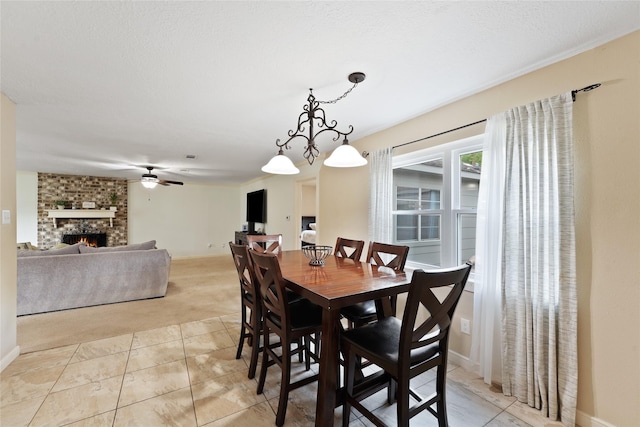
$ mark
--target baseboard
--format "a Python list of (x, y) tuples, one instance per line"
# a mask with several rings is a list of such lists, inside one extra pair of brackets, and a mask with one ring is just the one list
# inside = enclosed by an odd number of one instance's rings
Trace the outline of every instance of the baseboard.
[(449, 362), (461, 367), (467, 371), (473, 372), (473, 364), (469, 358), (451, 350), (449, 350), (448, 362)]
[(0, 372), (1, 372), (14, 360), (20, 355), (20, 347), (16, 345), (7, 355), (1, 359), (0, 364)]
[(583, 427), (615, 427), (615, 425), (599, 419), (577, 409), (576, 414), (576, 425)]

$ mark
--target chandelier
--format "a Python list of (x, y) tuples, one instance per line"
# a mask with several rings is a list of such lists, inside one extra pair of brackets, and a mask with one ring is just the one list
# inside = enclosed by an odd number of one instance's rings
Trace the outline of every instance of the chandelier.
[[(354, 85), (341, 96), (331, 101), (318, 101), (314, 96), (311, 89), (303, 112), (299, 115), (297, 128), (288, 132), (289, 138), (283, 142), (277, 139), (278, 154), (271, 159), (261, 170), (266, 173), (287, 175), (301, 172), (288, 157), (284, 155), (283, 148), (290, 149), (289, 143), (296, 138), (301, 138), (307, 142), (303, 156), (311, 166), (319, 154), (319, 150), (315, 140), (319, 135), (327, 132), (334, 135), (333, 142), (343, 138), (342, 144), (334, 150), (330, 157), (324, 161), (324, 165), (334, 167), (356, 167), (366, 165), (367, 161), (348, 141), (347, 136), (354, 132), (351, 124), (346, 132), (338, 131), (336, 120), (327, 123), (324, 109), (320, 108), (320, 104), (334, 104), (345, 97), (360, 83), (365, 80), (365, 73), (355, 72), (348, 76), (349, 81)], [(317, 131), (314, 135), (314, 130), (317, 126)], [(304, 134), (308, 129), (308, 135)]]

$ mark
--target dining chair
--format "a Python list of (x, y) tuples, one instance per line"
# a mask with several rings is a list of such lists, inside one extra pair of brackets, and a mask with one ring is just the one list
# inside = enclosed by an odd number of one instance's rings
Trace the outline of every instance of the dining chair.
[[(410, 418), (426, 409), (436, 417), (440, 427), (448, 426), (446, 407), (446, 376), (448, 356), (448, 340), (454, 312), (462, 293), (471, 269), (469, 263), (452, 268), (428, 271), (414, 270), (402, 319), (391, 316), (361, 327), (345, 331), (341, 334), (341, 348), (345, 356), (345, 401), (343, 409), (343, 427), (349, 424), (351, 405), (377, 426), (386, 425), (361, 404), (360, 399), (370, 395), (366, 389), (397, 385), (397, 426), (408, 427)], [(436, 369), (436, 393), (428, 398), (423, 398), (410, 388), (410, 379), (431, 369)], [(364, 358), (383, 369), (384, 375), (374, 374), (355, 383), (357, 358)], [(425, 307), (430, 316), (424, 321), (418, 321), (418, 310)], [(416, 399), (417, 403), (410, 407), (409, 397)], [(356, 384), (360, 390), (354, 394)]]
[[(388, 244), (376, 242), (370, 242), (368, 248), (366, 260), (367, 262), (375, 265), (388, 267), (396, 271), (403, 271), (409, 251), (409, 246)], [(377, 320), (382, 314), (378, 312), (378, 308), (375, 301), (367, 301), (365, 302), (356, 304), (345, 307), (341, 309), (341, 315), (347, 319), (350, 328), (360, 326)], [(395, 309), (397, 298), (393, 297), (389, 302), (393, 314), (395, 314)]]
[(259, 235), (250, 234), (246, 236), (249, 248), (259, 252), (266, 253), (272, 253), (279, 254), (282, 250), (282, 234), (278, 234), (266, 235), (267, 234)]
[[(317, 380), (318, 374), (311, 375), (295, 382), (291, 382), (291, 356), (302, 352), (306, 353), (305, 364), (306, 371), (310, 370), (310, 358), (319, 361), (318, 352), (320, 343), (316, 342), (315, 353), (310, 351), (311, 335), (319, 336), (322, 328), (322, 309), (305, 298), (290, 302), (277, 256), (273, 254), (249, 250), (254, 267), (255, 276), (259, 284), (260, 293), (262, 300), (264, 340), (260, 376), (257, 389), (258, 395), (263, 392), (268, 367), (277, 364), (281, 370), (281, 381), (279, 402), (276, 417), (276, 426), (282, 426), (285, 419), (289, 392)], [(271, 344), (270, 334), (276, 334), (281, 342), (275, 344), (282, 349), (279, 354), (273, 350), (275, 346)], [(292, 351), (292, 343), (298, 343), (297, 347)], [(299, 344), (302, 338), (304, 345)]]
[(365, 241), (361, 240), (355, 240), (338, 237), (335, 245), (334, 252), (335, 256), (353, 259), (354, 260), (359, 261), (364, 248)]
[[(237, 272), (240, 284), (241, 316), (241, 328), (236, 357), (237, 360), (241, 357), (244, 342), (247, 340), (250, 347), (252, 347), (248, 374), (248, 378), (253, 379), (255, 375), (258, 357), (260, 350), (260, 338), (262, 334), (262, 304), (257, 281), (255, 278), (254, 268), (246, 245), (240, 245), (229, 242), (229, 245)], [(247, 310), (249, 310), (249, 317), (247, 320)]]

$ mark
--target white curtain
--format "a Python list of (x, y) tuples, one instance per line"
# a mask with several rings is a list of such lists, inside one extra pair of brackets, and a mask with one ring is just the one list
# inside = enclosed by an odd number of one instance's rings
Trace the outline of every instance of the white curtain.
[[(478, 324), (490, 327), (496, 304), (495, 285), (501, 290), (502, 362), (502, 385), (504, 393), (541, 410), (545, 415), (554, 420), (560, 419), (565, 425), (574, 425), (577, 393), (577, 301), (576, 296), (573, 191), (572, 99), (570, 92), (506, 111), (503, 124), (492, 130), (493, 140), (503, 138), (498, 133), (505, 132), (504, 174), (503, 187), (489, 188), (488, 198), (502, 198), (502, 229), (494, 235), (483, 225), (484, 239), (493, 241), (479, 245), (477, 258), (484, 261), (484, 270), (481, 274), (481, 295), (475, 294), (482, 318)], [(491, 333), (487, 330), (484, 342), (476, 345), (485, 370), (487, 366), (488, 347), (496, 346), (489, 337)], [(494, 177), (480, 184), (491, 185)], [(502, 169), (492, 164), (493, 173)]]
[(482, 376), (487, 384), (502, 382), (501, 365), (501, 284), (502, 240), (504, 179), (506, 160), (506, 117), (504, 113), (488, 118), (484, 138), (481, 175), (477, 209), (475, 273), (474, 288), (474, 330), (470, 358), (477, 373)]
[(369, 240), (386, 243), (392, 243), (392, 221), (393, 181), (392, 154), (392, 148), (386, 148), (370, 153), (369, 157), (370, 173), (369, 224)]

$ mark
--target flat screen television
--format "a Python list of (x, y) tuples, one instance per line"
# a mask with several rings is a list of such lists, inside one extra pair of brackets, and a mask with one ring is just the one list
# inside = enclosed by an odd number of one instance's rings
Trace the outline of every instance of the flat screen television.
[(256, 191), (247, 193), (246, 214), (246, 220), (248, 223), (248, 233), (255, 233), (255, 223), (266, 223), (266, 189)]

